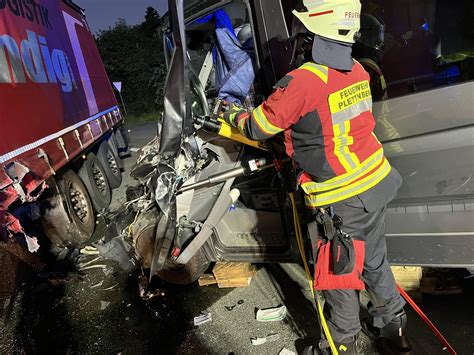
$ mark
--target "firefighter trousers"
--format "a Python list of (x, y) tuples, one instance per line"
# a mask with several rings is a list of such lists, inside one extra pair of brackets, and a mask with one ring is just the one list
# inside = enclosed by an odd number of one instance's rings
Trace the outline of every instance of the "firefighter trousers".
[[(369, 212), (360, 195), (334, 204), (334, 213), (341, 216), (343, 220), (342, 230), (357, 239), (365, 241), (365, 256), (362, 277), (370, 298), (368, 310), (373, 319), (373, 325), (378, 328), (384, 327), (403, 309), (405, 302), (397, 290), (395, 281), (387, 259), (387, 252), (385, 236), (385, 204)], [(350, 342), (361, 329), (359, 317), (359, 293), (355, 290), (332, 290), (322, 291), (326, 301), (325, 310), (329, 327), (333, 338), (338, 342)]]

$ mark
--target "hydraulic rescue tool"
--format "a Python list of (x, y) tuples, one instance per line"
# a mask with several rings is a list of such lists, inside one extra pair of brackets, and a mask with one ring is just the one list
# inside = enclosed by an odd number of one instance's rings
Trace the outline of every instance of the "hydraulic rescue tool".
[(216, 183), (224, 182), (231, 178), (242, 176), (247, 176), (259, 171), (273, 167), (273, 164), (266, 164), (266, 158), (260, 158), (243, 162), (242, 166), (217, 174), (213, 175), (206, 179), (189, 185), (185, 185), (180, 189), (180, 193), (194, 189), (200, 188), (207, 185), (218, 184)]

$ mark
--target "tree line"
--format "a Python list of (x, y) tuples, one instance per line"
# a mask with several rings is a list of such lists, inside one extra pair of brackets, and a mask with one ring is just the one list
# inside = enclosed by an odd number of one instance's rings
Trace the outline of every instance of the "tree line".
[(99, 31), (96, 37), (96, 42), (107, 72), (111, 81), (122, 81), (122, 94), (129, 116), (158, 118), (163, 106), (162, 94), (166, 73), (166, 66), (163, 51), (161, 29), (162, 21), (157, 11), (152, 7), (147, 7), (145, 14), (145, 20), (140, 24), (132, 26), (128, 25), (124, 19), (119, 19), (114, 28)]

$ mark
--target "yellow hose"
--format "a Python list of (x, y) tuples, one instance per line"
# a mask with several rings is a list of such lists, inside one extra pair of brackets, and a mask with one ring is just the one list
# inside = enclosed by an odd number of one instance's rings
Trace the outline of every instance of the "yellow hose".
[(338, 352), (333, 340), (323, 312), (323, 308), (321, 304), (320, 297), (316, 295), (313, 286), (313, 282), (311, 274), (306, 259), (306, 255), (304, 249), (304, 244), (299, 217), (297, 210), (293, 192), (290, 192), (289, 195), (292, 206), (295, 231), (297, 243), (303, 263), (305, 271), (311, 292), (312, 296), (316, 303), (320, 321), (322, 327), (329, 344), (331, 350), (334, 355), (338, 355)]

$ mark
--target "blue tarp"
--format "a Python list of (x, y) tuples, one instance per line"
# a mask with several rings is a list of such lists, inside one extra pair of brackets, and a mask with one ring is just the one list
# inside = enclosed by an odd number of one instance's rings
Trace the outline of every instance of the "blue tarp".
[(228, 16), (223, 9), (217, 11), (200, 19), (196, 20), (196, 23), (203, 23), (213, 21), (216, 26), (215, 30), (217, 41), (212, 50), (215, 69), (216, 87), (218, 91), (218, 98), (241, 104), (245, 99), (255, 78), (255, 74), (253, 64), (253, 54), (252, 41), (247, 41), (243, 46), (238, 40)]
[(199, 19), (195, 20), (195, 23), (201, 23), (214, 22), (216, 28), (226, 28), (236, 37), (235, 33), (233, 31), (233, 27), (231, 21), (228, 16), (226, 12), (223, 10), (216, 10), (216, 11), (210, 14)]
[(216, 80), (216, 86), (218, 89), (218, 97), (231, 102), (236, 102), (240, 104), (244, 101), (255, 78), (255, 74), (251, 56), (247, 51), (243, 49), (236, 37), (231, 35), (228, 29), (221, 28), (216, 30), (217, 43), (215, 60)]

